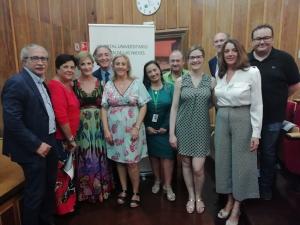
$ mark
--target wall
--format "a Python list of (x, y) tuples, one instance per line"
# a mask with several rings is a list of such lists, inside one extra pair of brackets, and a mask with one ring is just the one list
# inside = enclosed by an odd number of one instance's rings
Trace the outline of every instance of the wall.
[[(9, 76), (20, 69), (19, 56), (20, 49), (26, 44), (33, 42), (41, 44), (49, 50), (51, 56), (48, 74), (49, 79), (54, 73), (53, 60), (58, 53), (74, 53), (74, 42), (88, 41), (88, 23), (110, 23), (141, 24), (146, 21), (155, 21), (157, 31), (171, 31), (175, 29), (185, 28), (188, 30), (185, 39), (185, 46), (189, 46), (195, 43), (200, 43), (206, 50), (207, 60), (215, 54), (212, 45), (212, 38), (217, 31), (227, 31), (231, 36), (240, 40), (249, 51), (251, 47), (250, 34), (252, 28), (261, 23), (269, 23), (274, 26), (275, 34), (275, 46), (287, 51), (296, 58), (300, 49), (300, 0), (163, 0), (159, 10), (154, 16), (144, 16), (136, 10), (136, 0), (0, 0), (0, 88)], [(299, 67), (300, 67), (300, 59), (296, 59)]]

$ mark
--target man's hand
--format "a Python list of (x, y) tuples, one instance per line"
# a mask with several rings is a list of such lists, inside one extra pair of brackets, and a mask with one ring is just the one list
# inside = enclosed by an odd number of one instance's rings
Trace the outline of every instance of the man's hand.
[(42, 143), (37, 150), (36, 153), (42, 157), (43, 157), (45, 158), (50, 150), (51, 150), (51, 146), (44, 142), (42, 142)]

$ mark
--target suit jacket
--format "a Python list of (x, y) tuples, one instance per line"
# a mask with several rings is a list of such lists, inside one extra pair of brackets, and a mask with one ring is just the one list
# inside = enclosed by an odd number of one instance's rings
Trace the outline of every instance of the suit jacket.
[(216, 69), (216, 68), (218, 61), (217, 56), (214, 57), (209, 60), (209, 66), (210, 72), (213, 77), (215, 77)]
[(24, 68), (20, 73), (13, 76), (8, 80), (6, 82), (3, 88), (2, 95), (4, 130), (3, 153), (11, 156), (14, 161), (22, 163), (26, 163), (38, 160), (40, 156), (36, 152), (41, 143), (46, 141), (49, 136), (49, 118), (41, 95), (35, 83), (27, 71)]

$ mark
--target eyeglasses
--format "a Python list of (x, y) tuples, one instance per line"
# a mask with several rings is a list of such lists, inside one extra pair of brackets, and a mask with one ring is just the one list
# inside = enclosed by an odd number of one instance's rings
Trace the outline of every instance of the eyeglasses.
[(262, 37), (259, 37), (253, 38), (253, 41), (255, 41), (259, 42), (263, 40), (264, 41), (268, 41), (273, 38), (272, 37), (272, 36), (266, 36)]
[(189, 60), (194, 60), (195, 59), (199, 60), (199, 59), (203, 58), (203, 55), (198, 55), (196, 56), (189, 56)]
[(36, 56), (32, 56), (30, 57), (26, 57), (23, 59), (29, 59), (33, 62), (35, 63), (39, 61), (40, 59), (42, 63), (46, 63), (48, 61), (48, 57), (42, 57)]

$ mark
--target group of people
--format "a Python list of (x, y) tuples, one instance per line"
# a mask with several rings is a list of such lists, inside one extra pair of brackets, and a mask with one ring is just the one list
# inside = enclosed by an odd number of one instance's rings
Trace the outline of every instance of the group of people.
[[(204, 73), (205, 51), (201, 46), (195, 45), (190, 48), (186, 55), (188, 70), (183, 70), (184, 56), (179, 50), (174, 50), (169, 57), (170, 71), (164, 74), (157, 61), (151, 60), (145, 64), (143, 82), (132, 75), (130, 59), (125, 55), (112, 56), (111, 50), (106, 46), (98, 46), (95, 50), (93, 56), (87, 52), (81, 52), (76, 56), (61, 54), (55, 60), (56, 74), (47, 86), (44, 81), (48, 63), (48, 53), (44, 47), (34, 44), (26, 45), (21, 51), (22, 71), (6, 81), (2, 93), (4, 128), (4, 153), (20, 164), (24, 172), (25, 178), (22, 225), (53, 224), (53, 216), (55, 208), (57, 213), (63, 214), (74, 210), (75, 200), (82, 201), (101, 202), (109, 197), (114, 188), (112, 162), (114, 162), (122, 190), (117, 196), (117, 203), (121, 205), (127, 203), (133, 208), (140, 206), (141, 198), (139, 192), (140, 179), (139, 161), (149, 155), (154, 177), (154, 183), (151, 190), (155, 194), (162, 189), (169, 201), (176, 201), (176, 195), (172, 188), (172, 176), (177, 153), (181, 157), (183, 178), (188, 192), (187, 213), (203, 213), (205, 209), (202, 190), (205, 178), (204, 167), (205, 160), (210, 151), (211, 132), (209, 110), (212, 106), (216, 106), (215, 143), (216, 192), (228, 195), (226, 205), (216, 214), (219, 218), (226, 219), (226, 225), (238, 225), (241, 202), (246, 199), (255, 198), (271, 199), (275, 173), (276, 153), (276, 145), (284, 115), (287, 98), (300, 89), (300, 77), (296, 63), (290, 55), (273, 47), (273, 28), (269, 25), (259, 25), (252, 31), (253, 51), (248, 54), (240, 43), (225, 33), (218, 33), (214, 38), (214, 45), (217, 51), (216, 57), (209, 61), (211, 75)], [(260, 148), (260, 176), (257, 167), (257, 148)], [(80, 77), (74, 78), (76, 65), (80, 72)], [(94, 59), (100, 68), (93, 72)], [(129, 197), (128, 177), (133, 191)], [(75, 166), (75, 175), (71, 168)]]

